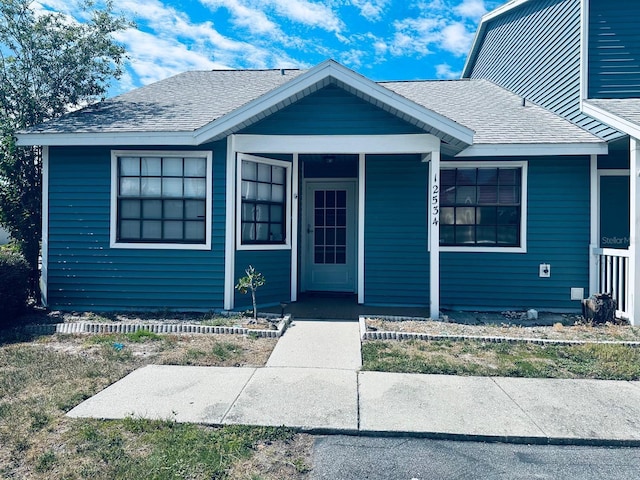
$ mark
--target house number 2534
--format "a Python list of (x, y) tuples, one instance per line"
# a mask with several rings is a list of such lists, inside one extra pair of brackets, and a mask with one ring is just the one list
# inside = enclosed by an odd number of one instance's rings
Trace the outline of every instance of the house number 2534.
[(439, 188), (437, 174), (434, 174), (433, 180), (432, 191), (431, 206), (432, 204), (432, 221), (433, 225), (438, 225), (439, 219)]

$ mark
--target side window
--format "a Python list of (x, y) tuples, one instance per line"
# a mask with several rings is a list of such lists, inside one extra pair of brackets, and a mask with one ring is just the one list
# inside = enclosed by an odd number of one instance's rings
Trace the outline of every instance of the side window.
[(441, 208), (440, 215), (440, 245), (444, 247), (485, 247), (489, 249), (499, 247), (521, 247), (523, 226), (523, 166), (511, 165), (483, 167), (465, 167), (441, 168), (440, 197)]
[(239, 234), (240, 246), (287, 246), (290, 242), (289, 236), (288, 212), (290, 208), (289, 193), (290, 163), (277, 160), (263, 159), (242, 155), (240, 161), (238, 184), (239, 196), (239, 216), (238, 220), (240, 228)]
[(209, 155), (195, 153), (187, 155), (179, 155), (167, 152), (157, 154), (122, 152), (114, 154), (113, 163), (115, 184), (112, 188), (113, 209), (112, 234), (112, 246), (125, 245), (143, 245), (152, 248), (161, 248), (165, 246), (208, 246), (211, 218), (211, 164)]

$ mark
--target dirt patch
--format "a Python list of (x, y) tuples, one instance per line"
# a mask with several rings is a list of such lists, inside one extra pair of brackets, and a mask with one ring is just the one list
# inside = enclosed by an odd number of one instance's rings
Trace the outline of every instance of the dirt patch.
[(236, 463), (228, 473), (230, 479), (247, 480), (259, 479), (264, 480), (279, 480), (283, 479), (300, 480), (308, 478), (308, 474), (312, 467), (312, 458), (313, 436), (305, 434), (298, 434), (292, 440), (286, 441), (261, 442), (256, 446), (254, 455), (249, 459)]
[(588, 325), (556, 323), (550, 326), (534, 326), (487, 324), (473, 325), (429, 320), (421, 321), (410, 320), (406, 321), (391, 321), (382, 319), (366, 318), (367, 330), (422, 333), (434, 335), (473, 336), (506, 337), (511, 338), (531, 338), (565, 340), (632, 341), (640, 341), (640, 328), (626, 325), (613, 325), (609, 324), (593, 326)]
[(119, 334), (75, 335), (56, 335), (41, 337), (39, 342), (29, 344), (33, 346), (40, 346), (52, 351), (85, 357), (98, 358), (107, 353), (133, 356), (132, 362), (139, 366), (152, 363), (157, 364), (211, 366), (264, 366), (277, 342), (276, 338), (256, 338), (244, 335), (190, 335), (186, 334), (176, 335), (154, 335), (141, 341), (131, 341), (127, 335)]

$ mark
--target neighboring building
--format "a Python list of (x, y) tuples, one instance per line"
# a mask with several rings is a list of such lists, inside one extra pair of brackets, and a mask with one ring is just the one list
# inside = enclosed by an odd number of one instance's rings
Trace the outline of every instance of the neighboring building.
[[(234, 309), (245, 305), (247, 300), (233, 291), (236, 280), (250, 263), (268, 278), (259, 298), (265, 304), (295, 301), (302, 292), (350, 292), (362, 303), (373, 305), (427, 305), (435, 317), (440, 308), (489, 310), (526, 309), (578, 311), (582, 297), (599, 290), (596, 259), (598, 234), (598, 159), (608, 170), (625, 168), (624, 132), (613, 126), (592, 127), (580, 112), (570, 119), (510, 85), (499, 86), (495, 77), (450, 81), (374, 82), (330, 60), (309, 70), (223, 71), (185, 73), (101, 103), (19, 134), (20, 145), (44, 145), (43, 293), (46, 304), (59, 309)], [(493, 23), (539, 2), (514, 2), (484, 20), (466, 69), (473, 78)]]
[(9, 235), (7, 231), (1, 227), (0, 228), (0, 245), (4, 245), (8, 243), (9, 241)]
[(486, 79), (521, 96), (528, 101), (544, 107), (608, 142), (608, 154), (594, 157), (591, 163), (591, 233), (590, 250), (592, 270), (590, 284), (590, 291), (612, 292), (617, 299), (620, 315), (640, 321), (640, 259), (636, 241), (640, 238), (640, 192), (637, 185), (637, 175), (628, 176), (630, 171), (640, 171), (638, 155), (640, 132), (640, 37), (637, 27), (637, 19), (640, 14), (640, 3), (633, 0), (519, 0), (510, 2), (483, 17), (465, 67), (463, 77), (473, 79)]

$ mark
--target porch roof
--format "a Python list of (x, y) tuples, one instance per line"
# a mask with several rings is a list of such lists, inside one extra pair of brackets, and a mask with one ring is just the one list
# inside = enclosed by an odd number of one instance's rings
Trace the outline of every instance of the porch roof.
[(583, 111), (603, 122), (635, 138), (640, 138), (640, 98), (626, 98), (622, 99), (589, 99), (583, 101)]

